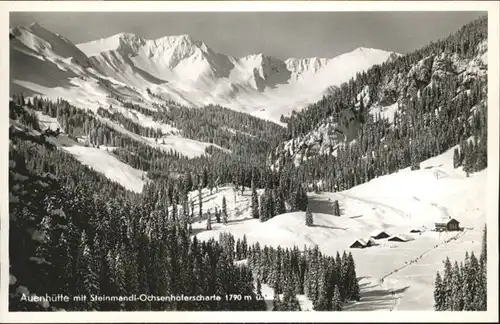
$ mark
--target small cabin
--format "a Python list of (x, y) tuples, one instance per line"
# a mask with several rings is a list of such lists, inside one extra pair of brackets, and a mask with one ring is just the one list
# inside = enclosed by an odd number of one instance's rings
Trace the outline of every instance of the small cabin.
[(387, 232), (383, 231), (375, 231), (369, 236), (372, 237), (374, 239), (379, 240), (377, 239), (382, 239), (390, 237), (390, 236)]
[(358, 239), (350, 245), (350, 248), (363, 248), (370, 247), (376, 245), (375, 241), (371, 238), (366, 240), (364, 239)]
[(457, 220), (452, 218), (443, 222), (435, 223), (435, 230), (438, 231), (458, 231), (460, 230), (459, 223)]
[(366, 247), (365, 243), (361, 240), (357, 239), (354, 243), (350, 245), (350, 248), (364, 248)]

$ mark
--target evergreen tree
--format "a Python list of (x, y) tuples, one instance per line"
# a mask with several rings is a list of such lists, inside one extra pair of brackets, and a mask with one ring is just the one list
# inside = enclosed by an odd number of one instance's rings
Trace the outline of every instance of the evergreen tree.
[(444, 263), (444, 268), (443, 285), (445, 294), (444, 309), (447, 310), (451, 310), (452, 304), (452, 275), (453, 277), (452, 267), (451, 263), (448, 257), (447, 257)]
[(272, 311), (280, 311), (281, 309), (281, 301), (276, 289), (273, 289), (273, 306)]
[(478, 283), (477, 306), (476, 304), (477, 310), (483, 311), (487, 310), (487, 230), (485, 225), (483, 230), (482, 243), (481, 253), (479, 262), (480, 266), (480, 270), (478, 274)]
[(457, 261), (455, 261), (452, 271), (453, 274), (451, 282), (452, 286), (451, 293), (451, 309), (449, 310), (455, 311), (459, 311), (463, 310), (463, 296), (462, 289), (463, 281), (461, 275), (459, 266)]
[(222, 203), (222, 213), (223, 223), (226, 224), (227, 224), (228, 219), (227, 208), (226, 198), (227, 197), (223, 196)]
[(187, 193), (193, 189), (193, 181), (192, 177), (191, 172), (188, 172), (186, 177), (185, 186), (185, 193)]
[(284, 213), (286, 213), (285, 200), (285, 199), (281, 190), (282, 189), (278, 189), (278, 193), (277, 191), (276, 196), (273, 200), (275, 205), (275, 210), (274, 215), (280, 215)]
[(222, 216), (222, 221), (225, 226), (228, 222), (227, 212), (226, 214), (225, 212)]
[(206, 224), (206, 230), (212, 230), (211, 221), (211, 216), (209, 211), (208, 214)]
[(241, 246), (241, 242), (239, 238), (236, 243), (236, 260), (240, 260), (242, 259)]
[(268, 220), (269, 218), (267, 214), (267, 212), (265, 194), (260, 196), (260, 201), (259, 208), (260, 212), (259, 218), (261, 222), (264, 222)]
[(331, 306), (331, 302), (329, 294), (329, 285), (328, 274), (325, 268), (320, 265), (319, 273), (318, 278), (318, 292), (317, 296), (313, 301), (313, 306), (314, 310), (319, 311), (323, 311), (330, 310)]
[(335, 216), (340, 216), (340, 208), (338, 200), (335, 200), (333, 204), (333, 211)]
[[(89, 246), (88, 237), (85, 231), (83, 231), (81, 236), (79, 249), (80, 253), (78, 257), (78, 269), (77, 278), (80, 280), (77, 284), (77, 288), (80, 294), (90, 295), (91, 294), (99, 294), (99, 277), (96, 271), (96, 260), (92, 254)], [(89, 310), (99, 310), (99, 304), (94, 302), (89, 298), (83, 302), (82, 309)]]
[(475, 293), (473, 268), (472, 270), (470, 258), (468, 252), (466, 252), (465, 257), (463, 270), (462, 275), (464, 285), (463, 286), (463, 294), (464, 310), (469, 311), (473, 310), (473, 300), (474, 296), (471, 294)]
[(201, 183), (202, 188), (207, 188), (208, 184), (208, 172), (206, 168), (203, 169), (202, 180), (202, 185)]
[(301, 311), (300, 305), (295, 293), (294, 288), (293, 286), (289, 285), (285, 286), (285, 291), (284, 295), (283, 300), (280, 304), (280, 311)]
[(434, 287), (434, 310), (439, 311), (447, 310), (446, 309), (446, 294), (444, 285), (438, 270), (436, 277)]
[(339, 286), (335, 286), (334, 291), (332, 302), (332, 310), (335, 311), (341, 311), (342, 309), (342, 303), (340, 297), (340, 293), (338, 287)]
[(463, 171), (466, 172), (466, 176), (469, 177), (469, 176), (471, 172), (472, 174), (474, 165), (473, 160), (473, 145), (466, 142), (465, 144), (463, 168)]
[(349, 299), (359, 301), (360, 297), (360, 291), (357, 277), (356, 273), (354, 260), (351, 252), (350, 251), (347, 257), (347, 275), (345, 279), (346, 283), (346, 285), (348, 288), (348, 293), (347, 295)]
[(455, 148), (454, 151), (453, 160), (453, 164), (454, 168), (458, 168), (461, 164), (460, 158), (460, 154), (458, 148)]
[(202, 218), (203, 213), (202, 204), (202, 191), (201, 186), (199, 186), (198, 191), (199, 210), (199, 216), (198, 214), (200, 221)]
[(306, 212), (305, 216), (306, 220), (305, 219), (306, 226), (310, 227), (313, 226), (313, 215), (309, 207), (308, 206)]
[(273, 218), (276, 214), (275, 213), (273, 197), (270, 190), (266, 190), (265, 194), (264, 192), (265, 197), (264, 201), (265, 203), (265, 207), (268, 220), (269, 219)]
[(254, 180), (253, 182), (252, 180), (252, 190), (251, 205), (252, 217), (254, 218), (258, 218), (260, 217), (259, 208), (259, 202), (257, 193)]
[(480, 265), (473, 251), (470, 257), (470, 273), (466, 277), (466, 281), (470, 283), (469, 287), (471, 290), (467, 292), (472, 294), (470, 303), (468, 303), (469, 309), (465, 310), (478, 310), (478, 305), (480, 304), (479, 299), (479, 294), (480, 286), (479, 277), (481, 273)]
[(485, 265), (486, 265), (487, 259), (487, 231), (486, 224), (485, 224), (483, 229), (482, 240), (481, 250), (480, 257), (480, 261), (479, 259), (480, 264)]
[(248, 244), (247, 240), (246, 235), (243, 235), (242, 242), (242, 258), (245, 259), (247, 258)]
[(219, 223), (221, 222), (221, 219), (220, 214), (216, 206), (215, 208), (215, 212), (216, 222)]

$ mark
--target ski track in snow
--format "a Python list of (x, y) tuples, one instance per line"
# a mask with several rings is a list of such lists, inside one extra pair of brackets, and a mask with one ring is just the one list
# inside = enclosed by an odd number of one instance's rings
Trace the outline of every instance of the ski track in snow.
[[(416, 264), (420, 260), (437, 249), (439, 247), (459, 238), (465, 234), (466, 229), (459, 232), (454, 236), (436, 245), (432, 248), (425, 251), (415, 258), (405, 261), (405, 264), (397, 268), (396, 268), (379, 279), (379, 284), (381, 288), (389, 291), (394, 298), (394, 305), (389, 310), (391, 311), (396, 310), (405, 292), (394, 294), (394, 289), (388, 288), (384, 280), (396, 273), (406, 268), (408, 268)], [(404, 217), (410, 217), (408, 214), (399, 209), (382, 202), (354, 196), (349, 194), (338, 192), (337, 195), (350, 199), (359, 201), (382, 208), (387, 208)], [(429, 203), (438, 209), (447, 218), (452, 218), (447, 208), (434, 202)], [(417, 197), (413, 196), (414, 199), (421, 202)]]

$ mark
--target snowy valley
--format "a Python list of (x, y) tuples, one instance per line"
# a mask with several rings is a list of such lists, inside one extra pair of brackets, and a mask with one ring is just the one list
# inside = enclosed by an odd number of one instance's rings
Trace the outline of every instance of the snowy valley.
[[(229, 219), (227, 225), (214, 223), (208, 232), (204, 222), (193, 223), (193, 229), (199, 239), (218, 238), (220, 233), (229, 232), (241, 240), (245, 234), (249, 244), (258, 242), (262, 245), (288, 247), (319, 246), (320, 250), (328, 254), (334, 254), (338, 251), (347, 250), (353, 253), (361, 288), (361, 301), (348, 306), (344, 310), (354, 311), (377, 310), (432, 310), (434, 282), (436, 271), (442, 271), (442, 262), (447, 256), (453, 261), (462, 259), (466, 251), (473, 251), (479, 256), (482, 230), (486, 220), (485, 203), (487, 170), (478, 173), (468, 178), (462, 170), (453, 169), (453, 149), (441, 155), (422, 162), (420, 170), (413, 171), (405, 169), (393, 174), (381, 177), (346, 191), (331, 193), (309, 194), (309, 205), (314, 217), (314, 227), (305, 226), (305, 212), (296, 212), (279, 215), (264, 223), (252, 218), (250, 207), (251, 193), (248, 187), (243, 195), (234, 193), (233, 187), (222, 187), (212, 194), (207, 190), (203, 192), (203, 209), (213, 211), (222, 205), (222, 197), (226, 196)], [(376, 240), (377, 245), (366, 249), (349, 248), (358, 239), (366, 239), (376, 231), (384, 231), (391, 235), (403, 234), (414, 239), (407, 242), (392, 242), (385, 239)], [(465, 230), (461, 232), (434, 232), (434, 223), (451, 217), (460, 221)], [(302, 295), (300, 300), (304, 310), (312, 310), (312, 303)], [(340, 202), (341, 216), (334, 216), (333, 203), (336, 199)], [(271, 302), (273, 296), (271, 288), (265, 297)], [(419, 233), (410, 233), (417, 229)]]

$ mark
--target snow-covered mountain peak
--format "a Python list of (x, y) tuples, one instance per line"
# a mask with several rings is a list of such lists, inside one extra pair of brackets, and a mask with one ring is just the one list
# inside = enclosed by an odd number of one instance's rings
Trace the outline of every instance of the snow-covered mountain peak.
[(379, 49), (363, 47), (359, 47), (351, 51), (341, 55), (346, 56), (360, 57), (361, 56), (372, 56), (370, 57), (377, 56), (383, 56), (388, 58), (393, 54), (400, 55), (397, 53), (393, 52)]
[(269, 60), (269, 57), (262, 53), (257, 53), (255, 54), (250, 54), (240, 58), (240, 61), (243, 62), (257, 62), (262, 63), (266, 60)]
[(178, 56), (184, 57), (192, 55), (198, 49), (204, 52), (211, 52), (204, 42), (198, 40), (187, 34), (171, 36), (165, 36), (155, 39), (145, 39), (132, 33), (119, 33), (112, 36), (98, 40), (78, 44), (77, 46), (90, 57), (99, 55), (101, 53), (109, 51), (133, 52), (135, 56), (143, 47), (149, 52), (151, 57), (156, 54), (162, 55), (168, 52), (174, 53)]
[(198, 47), (204, 51), (208, 51), (208, 48), (204, 42), (197, 39), (187, 34), (183, 34), (181, 35), (164, 36), (152, 41), (158, 44), (162, 44), (165, 43), (170, 45), (171, 46), (177, 45), (190, 46)]
[[(96, 77), (104, 98), (122, 96), (118, 94), (126, 89), (102, 86), (102, 78), (107, 79), (114, 84), (129, 87), (125, 96), (130, 100), (128, 91), (132, 91), (139, 101), (152, 99), (142, 95), (147, 89), (165, 100), (171, 100), (190, 106), (202, 106), (208, 104), (219, 104), (235, 110), (243, 110), (262, 118), (278, 121), (281, 117), (320, 99), (327, 91), (375, 64), (380, 64), (386, 61), (392, 53), (375, 49), (363, 48), (332, 58), (292, 58), (284, 60), (261, 53), (253, 54), (238, 58), (214, 51), (201, 40), (186, 34), (147, 39), (132, 33), (124, 32), (100, 39), (75, 45), (63, 37), (48, 31), (38, 24), (10, 31), (14, 39), (11, 43), (16, 52), (11, 57), (22, 52), (23, 57), (29, 55), (47, 63), (40, 75), (62, 71), (55, 84), (65, 86), (60, 89), (74, 89), (74, 83), (82, 84), (78, 97), (95, 96), (94, 92), (88, 93), (88, 82)], [(28, 76), (36, 72), (17, 73), (20, 80), (34, 79)], [(35, 84), (46, 86), (45, 78)], [(24, 71), (22, 62), (19, 58), (19, 71)], [(75, 75), (67, 75), (68, 68)], [(78, 81), (68, 78), (78, 76)]]
[(27, 26), (17, 26), (10, 29), (10, 34), (14, 37), (14, 41), (11, 43), (14, 48), (29, 55), (33, 55), (34, 53), (43, 55), (53, 59), (65, 59), (70, 57), (79, 62), (86, 65), (88, 64), (88, 59), (85, 54), (76, 47), (71, 41), (60, 35), (46, 29), (36, 22), (35, 22)]
[(194, 38), (188, 35), (180, 35), (176, 36), (166, 36), (153, 40), (148, 41), (146, 46), (150, 56), (157, 56), (159, 57), (164, 56), (169, 62), (169, 67), (174, 68), (183, 60), (194, 56), (194, 60), (200, 60), (206, 58), (206, 56), (215, 54), (205, 43)]
[(294, 75), (296, 79), (297, 78), (304, 73), (308, 72), (315, 73), (329, 62), (329, 59), (325, 58), (311, 57), (313, 58), (290, 58), (284, 61), (287, 67)]
[(109, 37), (85, 43), (77, 44), (77, 47), (85, 53), (89, 57), (96, 56), (104, 52), (113, 51), (120, 51), (128, 53), (136, 53), (140, 47), (144, 45), (145, 41), (141, 38), (132, 33), (128, 33), (122, 32)]
[(362, 47), (358, 47), (356, 48), (351, 52), (363, 52), (375, 50), (372, 48)]

